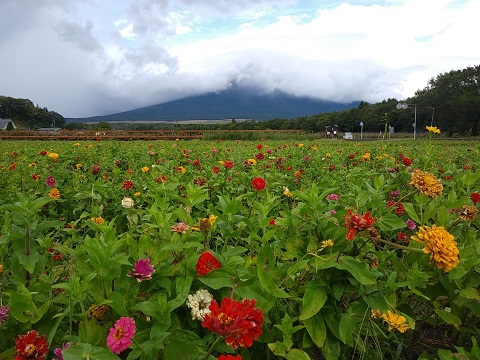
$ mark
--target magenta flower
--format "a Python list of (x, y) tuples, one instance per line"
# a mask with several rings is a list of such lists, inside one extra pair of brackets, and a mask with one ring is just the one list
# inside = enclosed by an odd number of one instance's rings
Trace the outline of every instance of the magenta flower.
[(339, 195), (333, 193), (326, 196), (327, 201), (328, 200), (333, 201), (339, 201), (340, 198)]
[(154, 268), (150, 263), (150, 259), (146, 258), (144, 259), (139, 259), (134, 265), (133, 271), (129, 271), (127, 275), (136, 278), (137, 281), (140, 282), (151, 279), (151, 275), (155, 272)]
[(56, 183), (56, 179), (54, 177), (50, 176), (49, 175), (46, 179), (46, 185), (50, 187), (55, 187)]
[(8, 317), (8, 313), (10, 309), (8, 306), (0, 306), (0, 324), (4, 323), (7, 319)]
[(132, 318), (126, 317), (121, 317), (115, 324), (113, 328), (110, 328), (109, 334), (107, 338), (106, 343), (110, 350), (116, 354), (120, 354), (120, 353), (128, 348), (132, 343), (132, 339), (135, 333), (136, 327), (135, 322)]
[(54, 351), (54, 355), (57, 357), (52, 359), (53, 360), (64, 360), (62, 353), (62, 351), (66, 349), (72, 345), (68, 342), (60, 348), (56, 348)]
[(406, 222), (407, 227), (412, 230), (414, 230), (416, 227), (416, 225), (414, 221), (410, 219), (409, 218)]
[(389, 194), (389, 197), (393, 199), (393, 198), (397, 198), (400, 194), (399, 190), (393, 190), (395, 191), (391, 191)]
[(180, 222), (176, 225), (171, 226), (171, 227), (172, 232), (183, 233), (181, 234), (186, 234), (186, 231), (190, 229), (189, 225), (186, 224), (182, 222)]
[(100, 171), (100, 166), (98, 165), (93, 165), (91, 170), (91, 174), (95, 175), (99, 173)]

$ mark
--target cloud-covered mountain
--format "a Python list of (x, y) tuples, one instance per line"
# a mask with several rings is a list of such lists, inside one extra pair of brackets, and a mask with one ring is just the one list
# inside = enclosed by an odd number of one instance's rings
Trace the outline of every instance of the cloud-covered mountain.
[(270, 93), (263, 93), (257, 89), (234, 86), (226, 90), (198, 95), (124, 112), (103, 116), (98, 116), (86, 118), (68, 118), (66, 122), (95, 122), (128, 121), (167, 121), (200, 120), (248, 119), (265, 120), (279, 118), (294, 118), (321, 113), (344, 110), (358, 106), (358, 102), (347, 103), (347, 104), (321, 100), (305, 97), (297, 97), (277, 90)]

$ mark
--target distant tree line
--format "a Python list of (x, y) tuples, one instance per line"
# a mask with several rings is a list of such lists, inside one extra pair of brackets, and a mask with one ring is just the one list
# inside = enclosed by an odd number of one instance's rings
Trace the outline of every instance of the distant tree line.
[(35, 106), (29, 99), (20, 99), (4, 96), (0, 96), (0, 118), (5, 119), (11, 119), (16, 124), (17, 128), (26, 128), (35, 129), (43, 127), (63, 127), (65, 124), (65, 118), (61, 115), (53, 111), (49, 111), (46, 107), (42, 108)]
[(28, 100), (0, 97), (0, 117), (20, 120), (25, 124), (33, 128), (55, 125), (69, 129), (78, 129), (85, 128), (96, 129), (165, 130), (169, 129), (184, 130), (190, 129), (195, 130), (288, 130), (293, 129), (311, 132), (324, 132), (326, 126), (337, 125), (341, 132), (360, 132), (360, 123), (364, 124), (363, 131), (368, 132), (385, 132), (388, 126), (393, 126), (396, 132), (412, 132), (416, 113), (417, 132), (425, 131), (425, 126), (430, 125), (439, 127), (444, 133), (479, 136), (480, 106), (480, 65), (459, 70), (455, 70), (441, 74), (430, 80), (425, 88), (416, 92), (414, 96), (400, 102), (407, 104), (407, 108), (396, 108), (399, 101), (393, 98), (373, 104), (362, 101), (357, 108), (335, 112), (323, 113), (291, 119), (274, 119), (263, 121), (250, 120), (240, 121), (233, 119), (229, 122), (204, 124), (150, 123), (128, 123), (118, 124), (103, 122), (95, 124), (81, 123), (71, 123), (65, 124), (64, 118), (58, 114), (35, 106)]

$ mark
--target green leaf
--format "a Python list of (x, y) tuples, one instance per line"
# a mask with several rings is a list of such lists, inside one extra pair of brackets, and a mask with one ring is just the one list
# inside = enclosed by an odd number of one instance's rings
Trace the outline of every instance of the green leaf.
[(324, 286), (319, 287), (307, 287), (304, 294), (302, 301), (303, 307), (300, 316), (300, 320), (305, 320), (313, 316), (318, 313), (325, 303), (327, 299), (327, 292)]
[(98, 347), (94, 347), (90, 344), (83, 343), (79, 343), (71, 346), (61, 352), (64, 360), (77, 360), (81, 359), (94, 360), (120, 360), (120, 358), (108, 349)]
[(221, 269), (216, 269), (212, 271), (205, 275), (199, 277), (198, 279), (204, 284), (213, 289), (217, 290), (221, 288), (226, 287), (231, 288), (234, 284), (234, 280), (235, 276), (233, 271), (229, 269), (225, 269), (219, 268)]
[(262, 287), (263, 288), (269, 293), (276, 297), (283, 298), (288, 298), (290, 295), (283, 290), (282, 289), (278, 289), (273, 278), (268, 272), (263, 269), (263, 265), (259, 264), (257, 264), (257, 273), (258, 279)]
[(416, 210), (414, 208), (412, 203), (403, 203), (404, 208), (409, 217), (418, 224), (419, 223), (421, 223), (421, 221), (417, 214)]
[(320, 348), (323, 347), (324, 343), (326, 339), (326, 326), (323, 317), (319, 311), (318, 313), (304, 321), (307, 331), (315, 345)]
[(449, 324), (453, 325), (458, 328), (461, 324), (462, 323), (460, 318), (450, 312), (443, 309), (434, 309), (435, 313), (444, 321)]
[(353, 334), (355, 330), (357, 325), (357, 321), (349, 314), (345, 313), (341, 315), (339, 327), (339, 334), (341, 339), (345, 344), (349, 344), (349, 345), (353, 344)]
[(296, 349), (290, 349), (286, 354), (285, 356), (287, 360), (310, 360), (310, 359), (309, 355), (302, 350)]
[(401, 218), (394, 214), (384, 214), (377, 220), (376, 224), (378, 224), (378, 225), (382, 231), (392, 231), (405, 228), (406, 227), (406, 223)]
[(166, 340), (166, 345), (162, 359), (167, 360), (201, 360), (206, 356), (202, 339), (192, 332), (185, 330), (174, 330)]
[(349, 256), (344, 256), (340, 258), (339, 263), (336, 263), (336, 268), (343, 270), (347, 270), (355, 279), (363, 285), (372, 285), (377, 283), (375, 278), (370, 271), (367, 265)]

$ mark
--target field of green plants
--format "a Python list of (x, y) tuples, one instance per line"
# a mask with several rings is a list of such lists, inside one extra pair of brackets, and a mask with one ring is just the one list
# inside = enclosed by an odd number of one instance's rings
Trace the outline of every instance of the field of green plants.
[(480, 216), (479, 142), (438, 140), (434, 127), (427, 139), (361, 142), (337, 140), (240, 140), (47, 142), (1, 141), (0, 152), (0, 359), (99, 359), (231, 360), (388, 359), (480, 359)]

